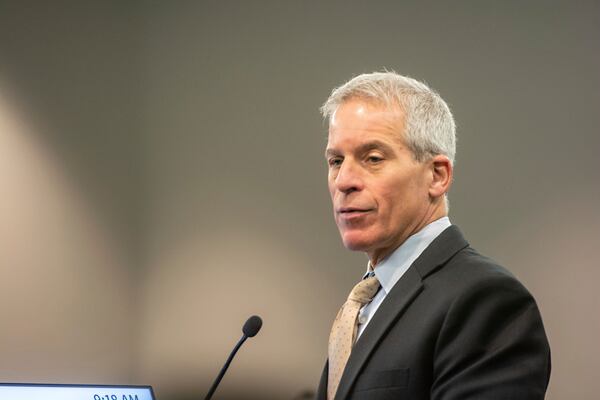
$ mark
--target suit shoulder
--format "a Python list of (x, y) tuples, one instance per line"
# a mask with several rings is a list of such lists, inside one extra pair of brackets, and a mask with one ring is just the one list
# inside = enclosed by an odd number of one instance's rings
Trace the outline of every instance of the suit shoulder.
[(528, 296), (531, 296), (529, 292), (525, 287), (512, 273), (492, 259), (481, 254), (471, 247), (468, 246), (458, 252), (435, 274), (431, 278), (441, 284), (450, 288), (454, 288), (449, 292), (462, 293), (473, 290), (480, 291), (501, 289)]

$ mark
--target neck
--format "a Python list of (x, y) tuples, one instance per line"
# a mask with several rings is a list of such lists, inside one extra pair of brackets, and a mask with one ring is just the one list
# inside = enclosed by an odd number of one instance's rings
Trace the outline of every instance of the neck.
[(394, 245), (384, 248), (377, 249), (373, 251), (366, 251), (372, 267), (375, 268), (377, 264), (386, 258), (397, 249), (411, 236), (417, 233), (431, 223), (448, 215), (444, 202), (441, 206), (430, 209), (421, 220), (417, 222), (414, 226), (396, 240)]

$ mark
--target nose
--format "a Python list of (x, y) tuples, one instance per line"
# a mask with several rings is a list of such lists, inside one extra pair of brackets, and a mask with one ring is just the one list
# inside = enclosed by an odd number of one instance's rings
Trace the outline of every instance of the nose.
[(360, 169), (357, 165), (347, 158), (342, 164), (339, 169), (335, 178), (335, 185), (336, 189), (343, 193), (348, 194), (352, 192), (362, 190), (364, 184), (363, 181)]

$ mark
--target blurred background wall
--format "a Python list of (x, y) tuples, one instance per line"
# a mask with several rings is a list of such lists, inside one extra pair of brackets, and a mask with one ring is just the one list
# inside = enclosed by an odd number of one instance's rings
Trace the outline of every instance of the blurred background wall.
[(430, 2), (298, 2), (0, 1), (0, 320), (0, 381), (134, 383), (154, 385), (159, 399), (184, 399), (203, 395), (241, 333), (239, 328), (250, 314), (260, 314), (266, 322), (262, 332), (242, 349), (218, 392), (221, 398), (293, 399), (315, 389), (323, 366), (330, 324), (346, 294), (365, 269), (366, 257), (343, 250), (331, 217), (323, 155), (327, 129), (317, 110), (332, 88), (356, 74), (386, 68), (426, 81), (446, 98), (457, 118), (459, 139), (455, 183), (451, 192), (451, 220), (462, 228), (474, 247), (504, 264), (524, 282), (539, 302), (553, 351), (553, 372), (547, 399), (594, 399), (600, 361), (597, 339), (600, 335), (597, 250), (600, 244), (600, 171), (598, 164), (600, 116), (600, 2), (465, 2), (447, 5)]
[(133, 379), (139, 333), (136, 329), (139, 273), (142, 267), (139, 257), (139, 216), (141, 166), (139, 116), (135, 114), (139, 101), (137, 57), (131, 57), (138, 47), (134, 40), (140, 29), (130, 22), (132, 8), (108, 3), (0, 1), (0, 321), (0, 381), (125, 381)]

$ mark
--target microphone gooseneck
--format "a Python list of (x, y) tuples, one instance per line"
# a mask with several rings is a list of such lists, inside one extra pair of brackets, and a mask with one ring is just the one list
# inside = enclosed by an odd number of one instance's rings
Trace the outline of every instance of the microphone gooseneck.
[(233, 349), (223, 367), (214, 382), (206, 396), (204, 400), (210, 400), (217, 388), (237, 352), (244, 342), (250, 337), (254, 337), (260, 330), (262, 326), (262, 319), (258, 316), (251, 316), (245, 323), (242, 329), (243, 334), (241, 338)]

